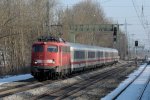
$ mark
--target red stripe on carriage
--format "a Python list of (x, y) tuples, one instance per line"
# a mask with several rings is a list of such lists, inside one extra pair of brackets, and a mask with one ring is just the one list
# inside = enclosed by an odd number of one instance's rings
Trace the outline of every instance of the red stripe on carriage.
[(113, 59), (110, 58), (106, 58), (108, 59), (100, 59), (94, 60), (82, 61), (71, 62), (71, 64), (77, 64), (88, 63), (100, 61), (109, 61)]

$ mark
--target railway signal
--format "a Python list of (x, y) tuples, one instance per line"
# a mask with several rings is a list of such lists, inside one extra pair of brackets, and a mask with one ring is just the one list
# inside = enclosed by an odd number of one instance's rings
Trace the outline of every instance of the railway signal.
[(138, 45), (138, 41), (135, 41), (135, 47), (139, 46)]
[(117, 36), (117, 27), (114, 27), (114, 31), (113, 36)]
[(117, 40), (117, 28), (118, 27), (114, 26), (113, 31), (113, 41), (116, 42)]

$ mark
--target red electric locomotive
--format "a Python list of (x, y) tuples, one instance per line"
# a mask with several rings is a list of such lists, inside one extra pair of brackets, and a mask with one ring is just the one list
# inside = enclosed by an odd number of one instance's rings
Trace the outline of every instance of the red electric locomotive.
[(70, 72), (70, 50), (69, 52), (70, 48), (68, 45), (66, 45), (65, 41), (58, 39), (60, 38), (46, 37), (42, 37), (38, 42), (34, 43), (32, 47), (32, 51), (31, 72), (34, 77), (38, 79), (40, 79), (48, 77), (56, 77), (56, 75), (65, 74)]
[(111, 64), (115, 63), (119, 60), (118, 51), (115, 49), (110, 48), (106, 48), (95, 46), (84, 45), (75, 43), (69, 43), (59, 38), (49, 37), (43, 37), (39, 39), (38, 42), (34, 43), (32, 47), (32, 53), (31, 70), (31, 74), (36, 78), (42, 80), (40, 79), (47, 78), (52, 78), (54, 77), (68, 75), (73, 72), (80, 71), (84, 70), (85, 69), (93, 68), (98, 66)]

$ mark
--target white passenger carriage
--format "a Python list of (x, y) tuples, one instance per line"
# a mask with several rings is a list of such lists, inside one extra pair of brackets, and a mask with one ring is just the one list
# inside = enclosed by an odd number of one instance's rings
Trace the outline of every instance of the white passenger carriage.
[(92, 46), (72, 43), (68, 43), (70, 47), (71, 59), (71, 69), (72, 71), (81, 70), (89, 68), (93, 68), (98, 66), (111, 64), (116, 63), (119, 59), (118, 55), (118, 51), (116, 49), (106, 48), (96, 46)]

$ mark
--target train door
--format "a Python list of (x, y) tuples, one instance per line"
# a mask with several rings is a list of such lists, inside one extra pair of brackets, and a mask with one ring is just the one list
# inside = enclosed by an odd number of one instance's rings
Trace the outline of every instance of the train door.
[(106, 53), (107, 52), (103, 51), (103, 62), (105, 65), (106, 61)]
[(68, 46), (61, 46), (60, 49), (61, 50), (60, 55), (60, 63), (63, 70), (70, 70), (71, 63), (70, 58), (70, 47)]
[(100, 59), (100, 64), (103, 64), (104, 62), (104, 58), (103, 57), (104, 55), (102, 50), (101, 50), (99, 55)]

